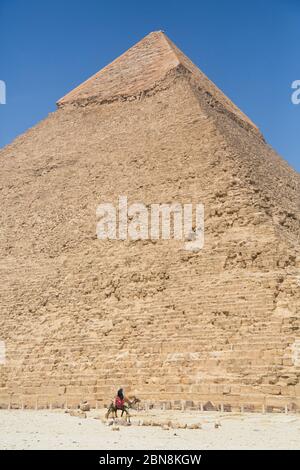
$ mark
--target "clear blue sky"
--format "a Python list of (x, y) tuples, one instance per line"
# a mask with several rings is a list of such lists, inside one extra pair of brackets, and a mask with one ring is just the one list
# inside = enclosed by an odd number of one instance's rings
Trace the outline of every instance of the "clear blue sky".
[(0, 147), (4, 146), (55, 109), (55, 101), (111, 61), (151, 31), (162, 29), (261, 129), (269, 143), (295, 168), (300, 171), (299, 143), (300, 137), (300, 107), (291, 103), (291, 82), (300, 79), (300, 0), (160, 0), (109, 0), (0, 0), (0, 80), (5, 80), (7, 87), (7, 105), (0, 105)]

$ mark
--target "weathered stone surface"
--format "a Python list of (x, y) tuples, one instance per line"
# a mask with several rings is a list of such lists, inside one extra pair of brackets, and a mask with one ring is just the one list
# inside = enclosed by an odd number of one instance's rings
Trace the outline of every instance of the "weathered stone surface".
[(73, 417), (77, 417), (85, 419), (87, 418), (86, 412), (85, 414), (83, 411), (79, 410), (70, 410), (69, 413), (69, 415)]
[[(26, 407), (43, 407), (74, 406), (84, 399), (92, 403), (108, 403), (120, 384), (147, 403), (168, 402), (179, 409), (189, 401), (199, 408), (209, 402), (237, 409), (244, 403), (253, 410), (262, 410), (262, 405), (299, 407), (300, 344), (299, 323), (300, 295), (299, 218), (300, 177), (268, 146), (255, 126), (160, 33), (154, 33), (87, 83), (59, 101), (59, 109), (0, 152), (1, 169), (0, 176), (0, 339), (6, 343), (7, 362), (0, 366), (0, 407), (21, 403)], [(184, 252), (181, 241), (98, 241), (95, 235), (97, 205), (101, 202), (117, 203), (118, 195), (127, 195), (129, 203), (141, 201), (147, 204), (158, 202), (205, 203), (205, 248), (197, 253)]]
[(80, 410), (84, 412), (90, 411), (90, 407), (91, 408), (89, 403), (85, 402), (82, 402), (80, 405)]

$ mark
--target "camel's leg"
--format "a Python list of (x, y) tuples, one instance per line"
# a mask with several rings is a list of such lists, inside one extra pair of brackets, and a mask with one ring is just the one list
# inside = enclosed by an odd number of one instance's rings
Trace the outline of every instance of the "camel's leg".
[(130, 424), (130, 416), (129, 411), (127, 407), (126, 408), (125, 406), (123, 411), (125, 411), (126, 415), (126, 422), (127, 420)]
[(108, 409), (107, 414), (106, 412), (105, 418), (108, 419), (110, 414), (113, 413), (115, 413), (115, 408), (113, 404), (111, 404)]

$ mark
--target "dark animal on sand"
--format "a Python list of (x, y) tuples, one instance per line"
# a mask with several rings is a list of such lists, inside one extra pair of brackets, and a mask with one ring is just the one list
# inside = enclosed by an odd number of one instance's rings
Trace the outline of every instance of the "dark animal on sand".
[(134, 408), (135, 405), (140, 402), (140, 401), (141, 400), (134, 396), (123, 405), (121, 407), (117, 407), (115, 403), (111, 402), (110, 406), (108, 408), (105, 418), (108, 419), (110, 414), (112, 413), (114, 414), (114, 418), (117, 418), (117, 413), (119, 409), (121, 412), (121, 416), (122, 418), (125, 412), (127, 421), (127, 418), (130, 423), (130, 417), (129, 410), (130, 408)]

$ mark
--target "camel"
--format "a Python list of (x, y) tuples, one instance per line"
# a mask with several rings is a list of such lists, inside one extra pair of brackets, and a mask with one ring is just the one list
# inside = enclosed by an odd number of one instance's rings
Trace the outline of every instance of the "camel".
[(130, 423), (130, 418), (129, 409), (134, 407), (136, 404), (140, 402), (140, 401), (141, 400), (134, 396), (132, 398), (127, 400), (125, 406), (124, 404), (122, 408), (117, 408), (114, 402), (111, 402), (110, 406), (108, 408), (105, 418), (108, 419), (110, 414), (114, 412), (114, 418), (117, 418), (117, 411), (120, 410), (122, 411), (121, 416), (122, 418), (125, 411), (126, 415), (126, 421), (128, 420)]

